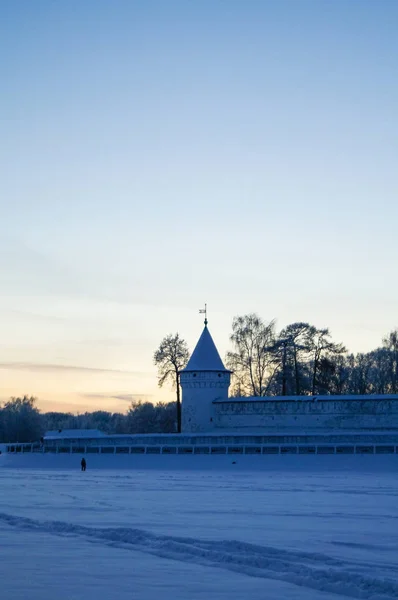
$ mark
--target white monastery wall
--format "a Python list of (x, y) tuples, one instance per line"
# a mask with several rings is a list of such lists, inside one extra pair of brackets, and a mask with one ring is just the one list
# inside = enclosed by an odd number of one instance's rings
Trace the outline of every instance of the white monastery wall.
[(263, 402), (258, 400), (252, 401), (218, 401), (214, 402), (215, 412), (214, 422), (217, 428), (226, 429), (258, 427), (281, 429), (292, 428), (334, 428), (355, 430), (360, 429), (391, 429), (398, 428), (398, 399), (380, 400), (320, 400), (316, 401), (310, 399), (304, 401), (284, 400), (273, 401), (268, 399)]

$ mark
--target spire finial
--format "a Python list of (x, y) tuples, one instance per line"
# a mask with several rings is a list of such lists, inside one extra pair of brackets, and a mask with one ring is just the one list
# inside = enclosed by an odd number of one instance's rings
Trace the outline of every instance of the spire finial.
[(207, 317), (207, 305), (205, 302), (205, 308), (203, 309), (199, 309), (199, 313), (205, 315), (204, 325), (207, 327), (208, 322)]

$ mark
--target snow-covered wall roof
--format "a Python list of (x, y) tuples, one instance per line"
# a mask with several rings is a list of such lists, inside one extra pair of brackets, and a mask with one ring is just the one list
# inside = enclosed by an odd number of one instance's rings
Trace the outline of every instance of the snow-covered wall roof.
[(65, 438), (87, 438), (104, 437), (106, 434), (96, 429), (61, 429), (59, 430), (49, 431), (45, 433), (44, 439)]
[(212, 403), (220, 403), (259, 402), (305, 402), (328, 401), (363, 401), (376, 400), (381, 401), (390, 400), (394, 400), (398, 401), (398, 394), (368, 394), (366, 395), (327, 395), (305, 396), (265, 396), (243, 397), (231, 397), (226, 400), (224, 399), (215, 399)]

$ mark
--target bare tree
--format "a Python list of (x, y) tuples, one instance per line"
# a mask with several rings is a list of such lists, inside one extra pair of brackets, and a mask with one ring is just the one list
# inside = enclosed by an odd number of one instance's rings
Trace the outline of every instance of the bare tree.
[(278, 344), (283, 346), (282, 365), (282, 395), (286, 395), (288, 387), (291, 393), (297, 395), (302, 394), (306, 388), (306, 383), (308, 380), (308, 366), (309, 354), (311, 347), (311, 340), (317, 328), (307, 323), (301, 322), (297, 322), (289, 325), (280, 332)]
[(312, 378), (311, 393), (315, 396), (317, 384), (317, 379), (321, 368), (325, 369), (327, 368), (332, 374), (333, 370), (333, 364), (331, 359), (346, 352), (345, 347), (341, 344), (337, 344), (331, 341), (330, 337), (330, 333), (328, 329), (315, 329), (311, 338), (312, 366)]
[(174, 335), (170, 334), (162, 340), (159, 347), (154, 354), (154, 363), (158, 369), (158, 386), (163, 387), (164, 383), (170, 381), (176, 390), (177, 424), (177, 432), (181, 433), (181, 406), (180, 391), (179, 372), (184, 368), (188, 361), (190, 353), (186, 342), (177, 333)]
[(39, 440), (42, 434), (42, 425), (40, 412), (36, 407), (36, 399), (25, 395), (24, 397), (13, 398), (4, 404), (0, 411), (0, 429), (1, 441), (9, 441), (30, 442)]
[(155, 405), (149, 402), (140, 403), (133, 403), (124, 419), (125, 421), (125, 433), (174, 433), (176, 422), (176, 409), (175, 402), (166, 403), (160, 402)]
[(263, 396), (267, 394), (277, 369), (275, 358), (275, 325), (273, 320), (266, 325), (257, 314), (249, 314), (233, 318), (231, 340), (234, 346), (234, 350), (227, 353), (226, 360), (227, 365), (234, 373), (234, 394), (253, 396)]
[(369, 375), (369, 393), (387, 394), (391, 389), (391, 364), (390, 351), (385, 346), (374, 350), (368, 353), (371, 364)]
[(388, 336), (383, 339), (383, 343), (384, 347), (388, 349), (389, 353), (391, 388), (391, 393), (398, 393), (398, 329), (394, 329), (396, 330), (391, 331)]

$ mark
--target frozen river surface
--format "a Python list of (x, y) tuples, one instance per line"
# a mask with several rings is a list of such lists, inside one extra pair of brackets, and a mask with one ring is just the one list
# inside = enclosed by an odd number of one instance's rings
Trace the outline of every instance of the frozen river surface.
[(161, 457), (147, 457), (149, 468), (143, 468), (144, 462), (127, 469), (122, 457), (107, 462), (83, 473), (77, 470), (75, 462), (62, 462), (60, 457), (49, 457), (41, 462), (37, 457), (6, 457), (0, 456), (0, 569), (1, 597), (5, 600), (184, 600), (258, 600), (326, 600), (351, 598), (381, 600), (398, 599), (398, 457), (391, 457), (388, 465), (373, 457), (328, 457), (312, 458), (274, 457), (267, 468), (255, 462), (208, 459), (187, 457), (183, 465)]

